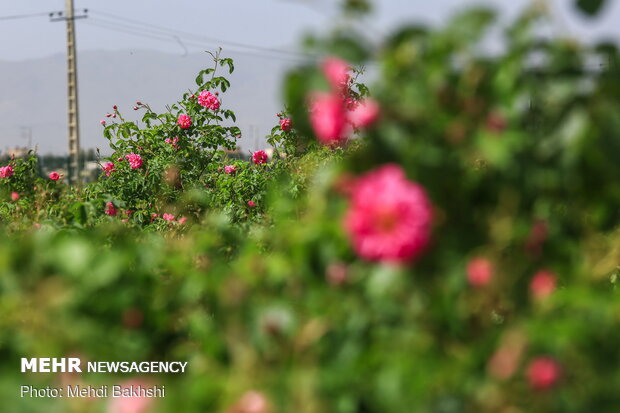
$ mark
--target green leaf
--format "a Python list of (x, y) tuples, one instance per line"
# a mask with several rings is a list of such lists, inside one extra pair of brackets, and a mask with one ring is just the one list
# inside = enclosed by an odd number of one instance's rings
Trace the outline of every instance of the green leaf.
[(601, 10), (605, 4), (607, 0), (577, 0), (576, 5), (583, 13), (592, 17), (597, 15)]

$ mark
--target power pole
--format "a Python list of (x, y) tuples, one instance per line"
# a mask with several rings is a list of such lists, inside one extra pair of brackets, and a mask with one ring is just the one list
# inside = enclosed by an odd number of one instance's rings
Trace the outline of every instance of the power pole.
[[(88, 16), (84, 15), (76, 16), (74, 12), (74, 4), (73, 0), (65, 0), (65, 14), (63, 17), (61, 12), (58, 13), (59, 17), (55, 18), (51, 15), (51, 21), (66, 21), (67, 41), (67, 69), (68, 91), (68, 133), (69, 155), (69, 165), (68, 171), (69, 179), (69, 183), (76, 184), (80, 183), (79, 168), (80, 142), (79, 131), (79, 117), (78, 94), (76, 44), (75, 33), (75, 20), (79, 18), (84, 18)], [(86, 9), (83, 13), (87, 13)]]

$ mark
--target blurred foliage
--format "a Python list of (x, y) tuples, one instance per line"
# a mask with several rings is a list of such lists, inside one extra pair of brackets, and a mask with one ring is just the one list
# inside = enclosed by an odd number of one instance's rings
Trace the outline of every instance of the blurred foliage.
[[(155, 378), (167, 386), (167, 397), (156, 404), (154, 412), (227, 412), (248, 389), (258, 390), (270, 400), (273, 412), (319, 413), (490, 412), (616, 412), (620, 400), (618, 277), (620, 273), (620, 164), (620, 83), (618, 46), (607, 43), (587, 47), (564, 39), (541, 38), (533, 33), (545, 20), (537, 9), (529, 9), (506, 32), (506, 49), (498, 55), (488, 55), (480, 44), (494, 24), (493, 12), (473, 10), (460, 14), (440, 30), (410, 24), (395, 30), (377, 55), (377, 81), (370, 91), (381, 107), (381, 120), (347, 148), (313, 148), (273, 169), (260, 192), (261, 213), (254, 221), (237, 217), (224, 207), (209, 208), (209, 190), (189, 190), (179, 195), (178, 208), (202, 207), (186, 231), (151, 231), (125, 226), (118, 220), (92, 227), (45, 224), (37, 231), (21, 231), (0, 239), (0, 399), (10, 412), (76, 411), (103, 411), (103, 402), (84, 400), (26, 400), (17, 398), (18, 384), (57, 384), (66, 379), (56, 375), (19, 375), (19, 357), (58, 357), (76, 355), (89, 360), (189, 360), (188, 374)], [(342, 182), (387, 163), (400, 164), (410, 178), (424, 186), (435, 208), (433, 242), (427, 253), (415, 264), (398, 266), (365, 262), (356, 256), (343, 229), (342, 217), (348, 206)], [(306, 104), (308, 93), (326, 87), (319, 68), (308, 66), (292, 71), (285, 81), (286, 101), (298, 138), (309, 140), (313, 135)], [(555, 359), (562, 370), (559, 379), (546, 390), (531, 388), (530, 361), (542, 355)], [(495, 274), (486, 286), (468, 284), (467, 265), (474, 256), (490, 260)], [(543, 300), (532, 294), (532, 276), (544, 268), (557, 276), (557, 288)], [(318, 42), (336, 50), (368, 48), (360, 37), (338, 36)], [(232, 199), (242, 198), (229, 174), (212, 181)], [(105, 375), (83, 375), (82, 382), (112, 384), (124, 378)], [(260, 174), (267, 165), (238, 165), (241, 176)]]

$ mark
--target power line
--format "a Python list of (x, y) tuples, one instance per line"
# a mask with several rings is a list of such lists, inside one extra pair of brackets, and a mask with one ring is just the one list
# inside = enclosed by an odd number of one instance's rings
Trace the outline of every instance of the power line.
[(174, 33), (181, 36), (193, 38), (195, 40), (210, 43), (215, 43), (219, 45), (225, 45), (269, 53), (286, 55), (298, 58), (314, 58), (314, 56), (290, 50), (271, 48), (250, 44), (237, 42), (206, 36), (184, 31), (163, 27), (140, 21), (119, 16), (105, 12), (91, 10), (90, 12), (96, 14), (109, 18), (114, 19), (113, 23), (118, 24), (124, 24), (117, 21), (121, 21), (135, 26), (141, 26), (146, 28), (146, 30), (169, 34)]
[[(168, 31), (164, 29), (142, 28), (125, 24), (98, 18), (91, 18), (82, 22), (89, 25), (151, 39), (179, 44), (183, 47), (187, 45), (203, 48), (215, 46), (216, 47), (221, 45), (218, 41), (214, 40), (206, 41), (207, 40), (198, 41), (185, 38), (176, 34), (174, 30)], [(272, 51), (258, 51), (249, 49), (235, 45), (230, 45), (233, 51), (242, 54), (269, 59), (275, 58), (276, 59), (298, 62), (305, 62), (313, 58), (308, 55), (295, 55), (292, 53), (289, 55), (277, 54)], [(195, 35), (196, 39), (201, 37)], [(284, 53), (280, 50), (279, 53)]]
[(7, 16), (0, 16), (0, 20), (8, 20), (21, 19), (35, 17), (45, 16), (49, 16), (51, 14), (48, 12), (42, 12), (40, 13), (36, 13), (26, 14)]

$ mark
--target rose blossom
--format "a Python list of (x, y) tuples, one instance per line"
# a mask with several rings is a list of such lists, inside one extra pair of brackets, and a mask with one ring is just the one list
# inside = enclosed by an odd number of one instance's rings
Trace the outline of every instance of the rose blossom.
[(165, 143), (171, 144), (174, 149), (178, 150), (181, 147), (178, 145), (179, 137), (175, 137), (174, 139), (167, 138), (163, 141), (165, 141)]
[(532, 296), (536, 299), (544, 299), (550, 296), (554, 291), (556, 287), (556, 278), (555, 274), (550, 271), (546, 270), (541, 270), (535, 274), (530, 283), (530, 292)]
[(191, 118), (187, 115), (181, 114), (178, 118), (177, 123), (182, 129), (186, 129), (192, 126), (192, 122)]
[(268, 413), (270, 409), (269, 402), (265, 396), (260, 392), (254, 390), (245, 392), (236, 404), (233, 411), (240, 413)]
[(250, 207), (255, 207), (256, 205), (256, 203), (254, 201), (250, 200), (247, 203), (247, 205)]
[(115, 167), (114, 163), (110, 162), (108, 162), (103, 165), (103, 170), (108, 177), (110, 176), (112, 172), (116, 171), (114, 167)]
[(141, 167), (143, 163), (142, 159), (140, 155), (133, 153), (131, 153), (125, 156), (125, 157), (129, 162), (131, 169), (136, 169)]
[[(107, 413), (146, 413), (151, 407), (155, 398), (143, 397), (138, 396), (126, 397), (115, 397), (109, 398)], [(149, 384), (140, 380), (132, 379), (121, 384), (121, 388), (125, 391), (133, 387), (150, 387)]]
[(163, 219), (167, 221), (174, 221), (175, 217), (174, 215), (166, 213), (165, 212), (162, 216)]
[(333, 89), (339, 91), (346, 89), (348, 82), (350, 78), (349, 73), (350, 68), (346, 61), (334, 57), (330, 57), (325, 60), (322, 65), (322, 71)]
[(367, 98), (362, 100), (348, 112), (348, 120), (355, 128), (359, 129), (368, 127), (378, 119), (379, 113), (379, 106), (377, 102), (371, 98)]
[(556, 361), (549, 357), (538, 357), (529, 364), (527, 370), (527, 377), (530, 385), (533, 389), (540, 390), (547, 390), (554, 386), (559, 378), (560, 374), (560, 367)]
[(20, 199), (20, 195), (16, 192), (12, 192), (11, 195), (11, 199), (14, 201), (16, 201)]
[(111, 216), (116, 216), (118, 211), (117, 210), (112, 202), (108, 202), (107, 201), (106, 206), (105, 214)]
[(493, 276), (494, 272), (494, 268), (492, 263), (488, 259), (479, 257), (470, 260), (467, 265), (467, 277), (470, 284), (474, 287), (481, 287), (487, 285), (491, 280)]
[(282, 131), (287, 132), (291, 130), (292, 126), (292, 122), (290, 118), (280, 119), (280, 127)]
[(215, 111), (220, 108), (220, 102), (217, 97), (210, 92), (205, 90), (202, 90), (198, 97), (198, 103), (202, 106)]
[(254, 152), (252, 155), (252, 160), (254, 164), (263, 164), (267, 162), (268, 158), (268, 156), (266, 152), (262, 150), (261, 150)]
[(224, 172), (227, 174), (233, 174), (237, 172), (237, 166), (235, 165), (226, 165), (224, 168)]
[(179, 218), (177, 222), (181, 225), (183, 225), (187, 222), (188, 218), (186, 217), (183, 217)]
[(60, 175), (56, 172), (54, 171), (49, 174), (49, 179), (53, 180), (54, 181), (58, 181), (60, 179)]
[(372, 171), (359, 178), (354, 187), (344, 222), (346, 230), (358, 255), (370, 261), (392, 262), (401, 263), (417, 258), (428, 244), (430, 238), (432, 219), (432, 206), (423, 188), (416, 183), (409, 181), (399, 165), (389, 164)]
[(344, 101), (340, 95), (336, 94), (316, 93), (311, 97), (310, 112), (310, 119), (312, 127), (319, 141), (325, 145), (338, 145), (346, 142), (348, 133), (347, 128), (347, 120)]
[(14, 170), (12, 166), (8, 165), (9, 166), (1, 167), (0, 168), (0, 178), (7, 178), (11, 177), (14, 173)]

